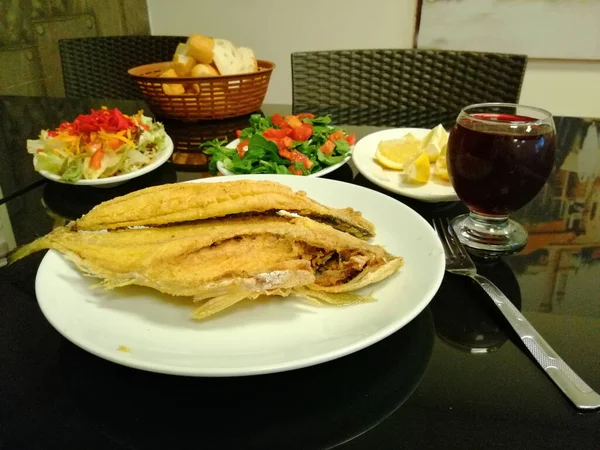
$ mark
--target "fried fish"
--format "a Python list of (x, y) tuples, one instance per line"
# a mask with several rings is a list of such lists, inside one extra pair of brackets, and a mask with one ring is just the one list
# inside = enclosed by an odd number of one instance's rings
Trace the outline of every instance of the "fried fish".
[[(8, 259), (12, 263), (34, 252), (49, 248), (59, 251), (85, 274), (102, 279), (100, 285), (107, 289), (130, 285), (146, 286), (174, 296), (190, 296), (202, 304), (193, 312), (192, 318), (202, 319), (245, 299), (254, 299), (261, 295), (288, 295), (293, 293), (316, 300), (344, 304), (368, 299), (350, 292), (384, 279), (400, 268), (404, 260), (388, 253), (383, 247), (370, 244), (352, 235), (306, 217), (272, 216), (233, 217), (187, 222), (198, 218), (207, 219), (200, 213), (213, 203), (219, 204), (218, 196), (212, 203), (191, 202), (189, 190), (167, 189), (170, 195), (154, 191), (162, 199), (154, 202), (148, 192), (140, 196), (128, 195), (129, 199), (116, 201), (92, 214), (93, 220), (86, 216), (74, 223), (56, 229), (47, 235), (15, 251)], [(119, 220), (116, 211), (128, 212), (127, 205), (146, 200), (152, 203), (145, 213)], [(141, 227), (104, 231), (83, 231), (92, 228), (171, 224), (174, 220), (187, 223), (158, 227)], [(186, 198), (179, 207), (161, 206), (161, 202), (168, 198)], [(249, 212), (248, 208), (229, 208), (225, 211), (215, 209), (213, 214), (231, 216), (231, 210)], [(284, 197), (296, 197), (309, 201), (305, 196), (284, 192)], [(264, 184), (258, 195), (265, 196), (264, 189), (276, 189)], [(197, 207), (189, 215), (183, 204)], [(230, 183), (210, 183), (205, 186), (225, 185)], [(227, 193), (229, 200), (240, 198)], [(324, 207), (316, 203), (312, 210)], [(359, 217), (358, 224), (365, 220)], [(185, 197), (178, 196), (185, 191)]]
[(208, 219), (246, 215), (271, 215), (282, 210), (328, 224), (337, 229), (365, 239), (374, 236), (375, 229), (372, 223), (362, 217), (361, 213), (350, 208), (337, 209), (324, 206), (306, 196), (304, 192), (294, 192), (291, 188), (275, 182), (242, 180), (216, 183), (183, 183), (150, 187), (105, 202), (97, 206), (75, 223), (74, 228), (78, 230), (110, 230), (136, 226), (161, 226)]

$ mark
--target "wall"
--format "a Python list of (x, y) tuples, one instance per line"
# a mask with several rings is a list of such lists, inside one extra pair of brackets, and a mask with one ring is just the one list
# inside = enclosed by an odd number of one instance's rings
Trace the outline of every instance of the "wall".
[(142, 0), (5, 0), (0, 7), (0, 94), (64, 96), (64, 92), (58, 43), (58, 39), (67, 38), (135, 34), (149, 34), (149, 26), (146, 1)]
[(600, 118), (600, 62), (531, 61), (526, 72), (521, 95), (521, 103), (530, 104), (545, 108), (557, 115), (568, 115)]
[[(295, 51), (364, 48), (411, 48), (414, 29), (415, 0), (304, 0), (300, 2), (273, 0), (148, 0), (151, 34), (183, 35), (197, 33), (230, 39), (236, 44), (253, 47), (258, 56), (277, 63), (266, 101), (272, 103), (291, 103), (290, 53)], [(531, 61), (524, 80), (521, 102), (547, 108), (555, 114), (600, 117), (600, 62), (553, 62)]]

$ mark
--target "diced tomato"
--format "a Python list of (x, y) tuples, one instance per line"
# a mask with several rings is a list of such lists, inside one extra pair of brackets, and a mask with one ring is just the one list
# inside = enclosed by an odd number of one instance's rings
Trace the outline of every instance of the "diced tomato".
[(315, 117), (315, 115), (311, 113), (302, 113), (295, 115), (301, 120), (306, 118), (309, 119), (314, 119)]
[(268, 139), (268, 138), (272, 138), (281, 139), (285, 137), (290, 135), (293, 130), (289, 127), (285, 127), (285, 128), (278, 129), (270, 128), (264, 131), (262, 136)]
[(100, 148), (95, 151), (90, 159), (90, 160), (89, 164), (92, 169), (97, 170), (101, 168), (102, 162), (104, 156), (104, 152), (102, 148)]
[(337, 140), (344, 139), (344, 135), (343, 131), (339, 130), (330, 134), (329, 139), (330, 141), (334, 142)]
[(333, 152), (335, 148), (335, 145), (333, 141), (329, 140), (328, 140), (320, 147), (320, 151), (324, 154), (327, 155), (331, 155)]
[(289, 150), (281, 147), (278, 153), (282, 158), (287, 158), (285, 159), (291, 160), (291, 151), (289, 151)]
[(297, 168), (293, 165), (290, 165), (288, 168), (293, 175), (303, 175), (303, 173), (301, 169)]
[(290, 147), (293, 143), (293, 142), (291, 138), (286, 136), (287, 137), (281, 138), (265, 138), (268, 140), (275, 143), (277, 145), (279, 149), (286, 149)]
[(347, 141), (350, 146), (351, 146), (355, 145), (356, 141), (356, 136), (355, 134), (351, 134), (347, 136), (346, 136), (345, 140)]
[(286, 148), (283, 144), (283, 139), (271, 138), (266, 138), (268, 141), (273, 142), (279, 147), (277, 148)]
[(311, 137), (313, 133), (313, 129), (311, 125), (307, 123), (302, 123), (301, 127), (294, 128), (290, 136), (293, 140), (302, 142), (305, 141)]
[(296, 150), (293, 150), (292, 152), (294, 160), (294, 162), (301, 162), (308, 171), (313, 165), (313, 162), (307, 157), (303, 154)]
[(271, 122), (274, 126), (281, 127), (285, 122), (283, 118), (280, 114), (277, 113), (271, 116)]
[(49, 131), (48, 132), (48, 136), (50, 137), (54, 137), (58, 135), (58, 132), (56, 131), (51, 131), (53, 130)]
[(284, 118), (285, 121), (290, 127), (295, 128), (299, 127), (302, 125), (302, 121), (296, 116), (292, 115), (289, 115)]
[(38, 148), (36, 151), (36, 153), (42, 153), (44, 151), (43, 148)]
[(236, 136), (238, 139), (242, 137), (241, 136), (242, 130), (236, 130)]
[(114, 150), (116, 150), (120, 148), (124, 143), (124, 142), (119, 139), (111, 139), (107, 141), (107, 145)]
[(237, 151), (240, 157), (241, 159), (247, 151), (248, 149), (248, 140), (242, 140), (237, 146)]
[(298, 151), (294, 150), (280, 149), (279, 154), (282, 158), (285, 158), (293, 162), (301, 162), (306, 169), (310, 169), (313, 164), (305, 155)]

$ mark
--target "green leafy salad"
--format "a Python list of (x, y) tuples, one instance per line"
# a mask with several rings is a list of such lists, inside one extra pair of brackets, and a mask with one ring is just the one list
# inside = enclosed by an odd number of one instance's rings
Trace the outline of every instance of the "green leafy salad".
[(219, 163), (224, 170), (233, 174), (278, 174), (309, 175), (344, 161), (349, 156), (356, 139), (354, 134), (347, 135), (342, 129), (330, 126), (331, 116), (316, 117), (312, 114), (302, 114), (283, 116), (277, 114), (267, 117), (257, 114), (250, 116), (249, 127), (237, 131), (239, 142), (234, 149), (225, 146), (226, 141), (213, 140), (200, 145), (205, 154), (211, 155), (209, 170), (214, 176), (219, 170)]

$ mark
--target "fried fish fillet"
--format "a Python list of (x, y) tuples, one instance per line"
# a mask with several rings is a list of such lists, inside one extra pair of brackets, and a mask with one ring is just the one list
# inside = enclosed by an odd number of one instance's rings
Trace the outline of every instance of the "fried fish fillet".
[(203, 304), (195, 310), (192, 317), (200, 319), (224, 309), (244, 299), (252, 299), (262, 295), (287, 295), (294, 293), (310, 298), (335, 303), (345, 303), (366, 299), (350, 292), (384, 279), (400, 268), (404, 260), (388, 253), (383, 247), (370, 244), (356, 237), (305, 217), (257, 216), (209, 220), (162, 227), (138, 228), (107, 231), (81, 231), (70, 225), (58, 228), (47, 235), (17, 250), (9, 256), (10, 264), (36, 251), (51, 248), (59, 251), (85, 274), (102, 279), (100, 285), (108, 289), (129, 285), (147, 286), (171, 295), (192, 297)]
[(350, 208), (342, 209), (329, 208), (309, 198), (302, 192), (295, 192), (290, 188), (276, 182), (243, 180), (217, 183), (182, 183), (150, 187), (105, 202), (97, 206), (75, 223), (76, 230), (108, 230), (136, 226), (158, 226), (185, 222), (240, 215), (273, 213), (282, 210), (311, 218), (319, 222), (326, 223), (337, 229), (361, 238), (374, 237), (375, 229), (372, 223), (362, 217), (361, 213)]

